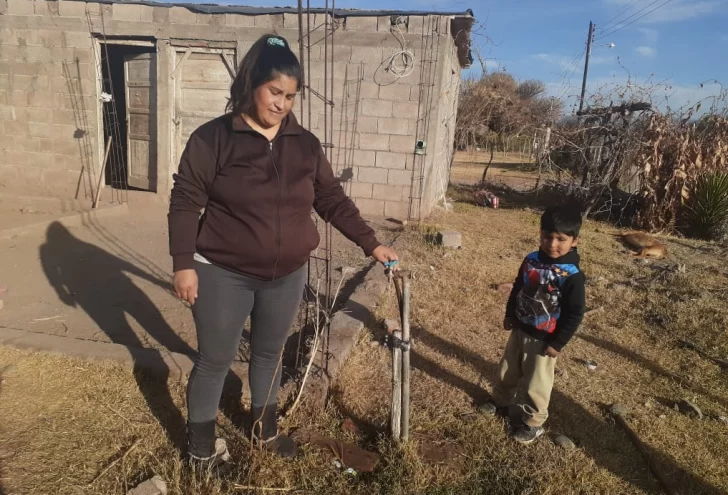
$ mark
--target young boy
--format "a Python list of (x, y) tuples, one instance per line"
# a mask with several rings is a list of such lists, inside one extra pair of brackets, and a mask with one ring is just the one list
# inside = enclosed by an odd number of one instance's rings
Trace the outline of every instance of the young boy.
[(490, 400), (478, 408), (481, 413), (506, 415), (508, 407), (514, 399), (517, 386), (522, 377), (527, 381), (527, 398), (523, 408), (522, 423), (515, 426), (512, 436), (516, 441), (526, 444), (533, 442), (544, 433), (543, 425), (548, 416), (548, 406), (553, 385), (556, 359), (577, 329), (583, 317), (585, 306), (585, 278), (579, 267), (579, 256), (576, 248), (582, 221), (579, 209), (562, 206), (548, 208), (541, 216), (540, 251), (529, 254), (523, 261), (508, 300), (503, 327), (512, 331), (499, 366), (499, 376)]

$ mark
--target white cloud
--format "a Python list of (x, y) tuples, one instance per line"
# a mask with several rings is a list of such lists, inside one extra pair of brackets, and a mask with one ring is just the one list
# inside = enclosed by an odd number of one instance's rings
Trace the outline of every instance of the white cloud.
[(704, 1), (690, 2), (683, 0), (667, 4), (644, 17), (640, 22), (647, 23), (659, 23), (678, 22), (692, 19), (704, 16), (713, 12), (723, 3), (719, 1)]
[(640, 46), (636, 48), (636, 52), (643, 57), (650, 58), (654, 58), (656, 54), (656, 50), (654, 48), (647, 46)]
[[(637, 22), (647, 24), (652, 24), (684, 21), (707, 15), (717, 10), (723, 2), (722, 0), (700, 0), (696, 1), (686, 0), (672, 0), (668, 3), (662, 3), (658, 5), (647, 4), (643, 5), (633, 0), (605, 0), (605, 3), (620, 8), (615, 8), (616, 12), (621, 12), (617, 18), (621, 21), (622, 25), (633, 22)], [(624, 6), (628, 4), (635, 4), (623, 12)]]
[(655, 45), (657, 42), (659, 37), (659, 33), (656, 29), (648, 28), (639, 28), (638, 31), (642, 34), (645, 44), (650, 45)]
[[(563, 55), (555, 54), (541, 53), (539, 54), (531, 55), (531, 58), (559, 68), (561, 70), (567, 72), (572, 72), (584, 66), (583, 58), (571, 58)], [(590, 65), (602, 65), (614, 62), (617, 58), (613, 56), (590, 56)]]
[(500, 69), (501, 65), (498, 61), (494, 60), (485, 60), (485, 66), (486, 70), (491, 71), (491, 72), (496, 71)]

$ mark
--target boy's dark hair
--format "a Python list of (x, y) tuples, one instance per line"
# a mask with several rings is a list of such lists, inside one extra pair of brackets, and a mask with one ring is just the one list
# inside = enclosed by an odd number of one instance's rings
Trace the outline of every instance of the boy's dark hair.
[(541, 230), (548, 233), (559, 233), (578, 238), (582, 222), (582, 218), (581, 213), (578, 207), (566, 205), (548, 207), (543, 213), (541, 219)]
[(264, 35), (255, 42), (243, 58), (231, 88), (229, 99), (225, 110), (234, 114), (249, 113), (253, 107), (253, 96), (256, 88), (282, 75), (297, 79), (297, 90), (301, 90), (302, 80), (302, 71), (299, 61), (284, 38), (274, 35)]

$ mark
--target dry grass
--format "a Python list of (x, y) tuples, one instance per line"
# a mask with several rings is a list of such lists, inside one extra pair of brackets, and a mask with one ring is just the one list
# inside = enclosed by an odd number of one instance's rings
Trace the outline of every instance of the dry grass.
[[(523, 256), (535, 247), (539, 215), (523, 210), (488, 210), (457, 202), (453, 212), (432, 217), (431, 226), (407, 232), (399, 241), (407, 267), (415, 272), (413, 287), (412, 424), (416, 434), (411, 446), (399, 451), (381, 435), (358, 436), (341, 430), (341, 421), (348, 416), (382, 431), (387, 422), (390, 385), (389, 353), (383, 348), (367, 345), (372, 335), (366, 334), (335, 385), (329, 409), (322, 413), (300, 408), (288, 426), (315, 426), (318, 432), (356, 441), (383, 454), (380, 470), (371, 475), (349, 476), (334, 468), (325, 456), (311, 452), (290, 463), (259, 452), (249, 457), (249, 444), (227, 416), (220, 413), (219, 425), (239, 463), (231, 481), (201, 478), (181, 468), (178, 448), (183, 434), (184, 388), (175, 383), (168, 394), (165, 384), (121, 369), (0, 347), (0, 367), (4, 381), (0, 387), (0, 484), (12, 494), (116, 494), (156, 473), (168, 481), (171, 494), (218, 494), (235, 492), (233, 484), (293, 488), (312, 494), (489, 494), (652, 493), (660, 491), (635, 448), (604, 412), (604, 405), (619, 401), (631, 409), (630, 423), (651, 449), (658, 464), (680, 493), (725, 493), (728, 489), (728, 426), (711, 417), (698, 422), (672, 410), (670, 402), (689, 397), (710, 415), (728, 415), (726, 372), (692, 352), (676, 347), (676, 338), (687, 338), (719, 357), (728, 354), (724, 252), (714, 246), (664, 237), (671, 262), (685, 263), (687, 272), (631, 287), (628, 283), (656, 272), (629, 259), (601, 225), (587, 224), (582, 241), (583, 268), (589, 278), (588, 307), (605, 307), (605, 311), (591, 315), (560, 358), (548, 434), (565, 433), (579, 445), (575, 451), (564, 451), (545, 439), (527, 448), (508, 440), (502, 420), (474, 415), (473, 405), (488, 394), (508, 334), (500, 329), (506, 295), (490, 289), (490, 284), (511, 281)], [(447, 253), (424, 240), (438, 226), (462, 231), (464, 249)], [(417, 455), (419, 442), (437, 446), (458, 445), (448, 462), (434, 464)], [(140, 437), (139, 445), (90, 488), (87, 484)], [(395, 316), (391, 297), (380, 307), (378, 317)], [(590, 373), (579, 359), (597, 360), (598, 370)], [(226, 404), (224, 410), (240, 409), (239, 404)]]
[[(561, 357), (548, 428), (551, 435), (562, 433), (575, 440), (579, 448), (569, 453), (546, 441), (525, 449), (507, 440), (502, 420), (472, 416), (473, 404), (488, 394), (508, 334), (500, 328), (507, 295), (488, 288), (492, 284), (512, 281), (523, 255), (536, 248), (538, 214), (516, 210), (487, 210), (458, 202), (454, 212), (433, 218), (431, 230), (444, 227), (462, 232), (464, 249), (448, 253), (423, 242), (427, 232), (411, 232), (402, 254), (417, 276), (413, 286), (414, 329), (413, 424), (425, 433), (458, 441), (469, 455), (464, 473), (440, 470), (421, 464), (410, 465), (407, 493), (435, 493), (434, 486), (462, 486), (451, 493), (647, 493), (659, 491), (638, 452), (605, 412), (605, 406), (619, 401), (631, 409), (631, 424), (650, 448), (659, 465), (680, 493), (725, 493), (728, 488), (728, 472), (724, 460), (728, 450), (727, 426), (715, 418), (728, 412), (726, 372), (692, 352), (677, 348), (676, 339), (687, 338), (720, 357), (728, 354), (725, 272), (721, 273), (725, 251), (715, 246), (664, 237), (669, 253), (669, 263), (685, 263), (687, 272), (648, 284), (637, 281), (656, 273), (647, 265), (638, 264), (621, 252), (623, 248), (607, 233), (609, 226), (587, 223), (582, 239), (582, 267), (591, 281), (587, 290), (588, 306), (606, 310), (589, 316), (575, 339)], [(384, 350), (361, 346), (339, 381), (340, 404), (353, 415), (384, 425), (390, 388), (386, 379), (390, 359)], [(685, 398), (693, 400), (713, 417), (698, 422), (674, 411), (671, 403)], [(597, 372), (588, 371), (580, 359), (597, 360)], [(392, 305), (381, 313), (393, 316)], [(682, 386), (673, 377), (685, 378)]]

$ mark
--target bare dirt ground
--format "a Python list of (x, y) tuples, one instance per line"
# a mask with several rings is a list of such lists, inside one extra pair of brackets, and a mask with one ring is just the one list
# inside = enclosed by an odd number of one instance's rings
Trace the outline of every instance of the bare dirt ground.
[[(487, 182), (506, 185), (511, 188), (520, 191), (532, 189), (535, 184), (537, 167), (535, 166), (531, 157), (518, 153), (504, 153), (496, 152), (486, 178)], [(472, 184), (479, 183), (482, 178), (483, 171), (490, 159), (490, 153), (469, 151), (456, 152), (451, 173), (451, 184)]]
[[(34, 332), (141, 347), (164, 348), (175, 352), (190, 353), (197, 345), (190, 309), (172, 294), (171, 277), (171, 259), (168, 254), (167, 205), (162, 202), (131, 195), (128, 214), (97, 220), (85, 217), (83, 225), (68, 227), (51, 219), (59, 213), (49, 207), (50, 200), (1, 198), (9, 205), (25, 204), (26, 211), (49, 211), (45, 214), (26, 213), (24, 219), (32, 218), (32, 224), (42, 218), (52, 221), (47, 228), (35, 229), (30, 233), (0, 240), (0, 250), (6, 254), (0, 270), (0, 282), (9, 289), (1, 296), (5, 305), (0, 313), (0, 326)], [(346, 282), (370, 264), (359, 248), (334, 231), (332, 235), (333, 257), (331, 265), (333, 284), (339, 285), (342, 274), (336, 269), (346, 265), (355, 269), (345, 276), (342, 287), (342, 297), (348, 296), (354, 287)], [(396, 234), (396, 225), (381, 221), (372, 223), (382, 242), (390, 243)], [(22, 226), (18, 219), (12, 227)]]
[(35, 223), (48, 222), (63, 216), (89, 211), (91, 207), (91, 201), (77, 200), (63, 200), (55, 198), (31, 197), (20, 197), (6, 193), (0, 193), (0, 231), (24, 226)]
[(86, 340), (94, 340), (143, 347), (164, 347), (176, 352), (188, 352), (190, 344), (194, 343), (194, 334), (188, 309), (171, 294), (171, 261), (168, 255), (165, 212), (162, 203), (151, 202), (135, 208), (133, 204), (128, 215), (99, 220), (86, 218), (81, 226), (66, 227), (61, 222), (50, 222), (49, 227), (0, 241), (0, 249), (8, 255), (3, 264), (0, 279), (8, 288), (0, 318), (0, 324), (7, 327)]

